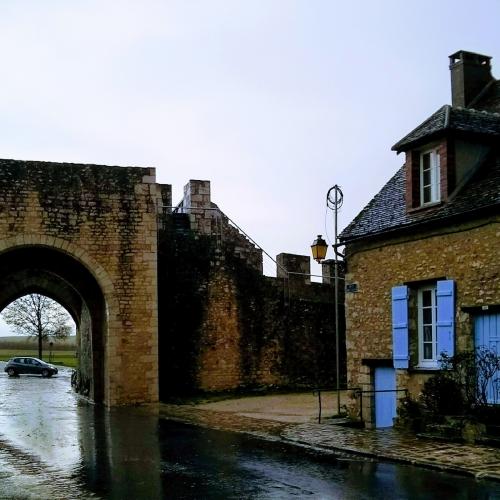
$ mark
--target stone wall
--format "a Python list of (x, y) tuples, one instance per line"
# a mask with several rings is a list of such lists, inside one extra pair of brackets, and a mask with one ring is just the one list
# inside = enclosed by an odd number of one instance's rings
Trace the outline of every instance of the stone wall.
[[(0, 301), (4, 304), (20, 293), (29, 293), (35, 286), (71, 308), (76, 302), (68, 303), (65, 287), (70, 287), (83, 303), (72, 312), (83, 324), (81, 340), (89, 338), (92, 345), (79, 347), (83, 357), (92, 355), (92, 361), (82, 359), (83, 378), (92, 378), (91, 396), (110, 405), (154, 402), (158, 400), (157, 349), (157, 205), (162, 197), (155, 180), (155, 169), (0, 160), (0, 254), (1, 280), (18, 282), (17, 289), (7, 296), (6, 287), (2, 287)], [(52, 288), (45, 290), (42, 280), (16, 279), (23, 273), (35, 277), (35, 271), (51, 277)]]
[[(333, 305), (333, 292), (331, 286), (264, 276), (237, 253), (229, 240), (221, 245), (217, 237), (175, 231), (174, 226), (167, 223), (161, 235), (159, 247), (160, 359), (160, 389), (162, 398), (182, 393), (205, 391), (209, 392), (268, 387), (309, 388), (335, 384), (335, 347)], [(345, 354), (340, 357), (345, 364)]]
[[(453, 225), (443, 229), (410, 234), (396, 238), (351, 243), (347, 248), (347, 265), (346, 284), (357, 284), (358, 292), (346, 293), (347, 367), (348, 386), (369, 390), (373, 389), (372, 370), (365, 360), (392, 359), (391, 302), (391, 290), (393, 286), (446, 278), (456, 281), (456, 351), (462, 351), (473, 347), (472, 319), (467, 308), (500, 304), (500, 265), (499, 260), (500, 220), (497, 215), (477, 221)], [(410, 370), (398, 370), (398, 386), (408, 388), (411, 395), (416, 396), (430, 373), (415, 371), (416, 357), (416, 317), (410, 313)], [(352, 411), (359, 411), (358, 401), (352, 400)], [(369, 397), (363, 404), (364, 411), (372, 404)]]

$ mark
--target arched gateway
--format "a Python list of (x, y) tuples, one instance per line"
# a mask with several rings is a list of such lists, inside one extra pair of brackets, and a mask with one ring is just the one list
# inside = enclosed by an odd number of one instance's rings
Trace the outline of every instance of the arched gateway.
[(161, 198), (160, 188), (155, 182), (154, 169), (0, 160), (0, 310), (17, 298), (31, 292), (41, 293), (58, 301), (70, 312), (77, 326), (80, 362), (79, 388), (94, 400), (110, 405), (158, 402), (157, 277), (157, 207)]

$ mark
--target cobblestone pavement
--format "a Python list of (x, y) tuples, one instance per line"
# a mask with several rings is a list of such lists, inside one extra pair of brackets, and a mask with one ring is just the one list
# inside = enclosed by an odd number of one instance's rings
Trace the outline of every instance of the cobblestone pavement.
[(355, 429), (337, 425), (328, 420), (320, 424), (316, 422), (298, 423), (284, 422), (262, 418), (254, 418), (225, 410), (215, 410), (213, 403), (210, 409), (204, 408), (203, 404), (197, 405), (189, 404), (183, 405), (161, 404), (160, 415), (171, 420), (217, 429), (238, 432), (269, 440), (278, 441), (326, 453), (362, 456), (367, 458), (387, 460), (454, 472), (500, 481), (500, 449), (484, 446), (440, 442), (428, 439), (422, 439), (391, 429), (368, 430), (364, 429)]

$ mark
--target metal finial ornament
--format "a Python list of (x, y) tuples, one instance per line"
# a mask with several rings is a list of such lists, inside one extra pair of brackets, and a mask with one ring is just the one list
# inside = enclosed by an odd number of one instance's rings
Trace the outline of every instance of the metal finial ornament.
[(343, 195), (342, 191), (338, 185), (335, 185), (329, 189), (327, 193), (326, 199), (327, 207), (333, 210), (340, 209), (343, 203)]

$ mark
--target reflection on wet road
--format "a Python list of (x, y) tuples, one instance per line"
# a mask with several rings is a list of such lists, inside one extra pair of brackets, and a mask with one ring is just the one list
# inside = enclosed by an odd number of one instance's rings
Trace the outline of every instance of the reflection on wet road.
[(70, 388), (70, 370), (62, 369), (57, 377), (46, 379), (36, 376), (25, 376), (10, 378), (3, 372), (5, 362), (0, 365), (0, 498), (66, 498), (70, 495), (78, 498), (84, 494), (91, 499), (91, 491), (85, 491), (75, 475), (81, 462), (81, 452), (79, 444), (79, 437), (77, 401)]
[(58, 376), (50, 379), (35, 377), (7, 378), (0, 362), (0, 498), (19, 499), (107, 498), (116, 499), (195, 498), (340, 498), (344, 499), (433, 498), (500, 498), (500, 485), (410, 467), (361, 461), (341, 460), (310, 455), (275, 444), (265, 443), (239, 435), (195, 428), (158, 420), (137, 410), (125, 409), (108, 412), (79, 400), (70, 389), (69, 371), (62, 370)]

